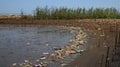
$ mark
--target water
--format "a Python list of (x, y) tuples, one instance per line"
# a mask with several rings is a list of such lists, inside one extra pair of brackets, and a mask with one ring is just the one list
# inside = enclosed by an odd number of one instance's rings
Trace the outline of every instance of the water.
[(23, 60), (29, 60), (33, 62), (37, 60), (36, 59), (40, 58), (40, 56), (41, 56), (43, 52), (47, 52), (51, 53), (52, 52), (52, 48), (55, 47), (62, 47), (66, 45), (69, 41), (69, 39), (70, 39), (74, 38), (74, 34), (70, 33), (71, 32), (63, 27), (57, 26), (52, 27), (54, 26), (37, 26), (39, 25), (35, 26), (34, 25), (28, 26), (30, 25), (24, 26), (8, 25), (0, 25), (0, 67), (8, 67), (13, 63), (20, 63), (25, 61)]

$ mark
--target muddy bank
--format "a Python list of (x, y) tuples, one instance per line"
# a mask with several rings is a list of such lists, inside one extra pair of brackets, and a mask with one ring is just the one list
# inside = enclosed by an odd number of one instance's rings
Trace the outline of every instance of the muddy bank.
[(0, 24), (30, 24), (34, 25), (32, 24), (38, 25), (36, 24), (43, 25), (57, 25), (61, 26), (59, 25), (66, 26), (80, 26), (80, 23), (88, 23), (101, 22), (107, 22), (105, 23), (114, 22), (119, 22), (120, 20), (120, 19), (82, 19), (78, 20), (80, 19), (72, 20), (37, 20), (31, 19), (31, 20), (17, 19), (3, 19), (5, 20), (0, 19)]
[(90, 38), (88, 42), (90, 46), (89, 49), (88, 49), (82, 54), (78, 56), (75, 60), (71, 62), (67, 65), (64, 67), (114, 67), (110, 65), (114, 65), (115, 67), (115, 61), (113, 64), (113, 61), (112, 61), (115, 48), (115, 47), (116, 31), (120, 30), (120, 21), (118, 20), (110, 20), (106, 21), (101, 20), (99, 20), (103, 22), (96, 22), (86, 23), (82, 23), (84, 27), (81, 27), (85, 30), (83, 31), (87, 31), (89, 34)]

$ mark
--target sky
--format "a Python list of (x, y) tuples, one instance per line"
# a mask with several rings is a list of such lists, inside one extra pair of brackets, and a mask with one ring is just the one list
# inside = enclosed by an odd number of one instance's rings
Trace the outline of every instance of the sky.
[(48, 6), (49, 8), (54, 7), (60, 7), (75, 8), (79, 7), (84, 8), (82, 7), (87, 8), (92, 8), (90, 7), (97, 8), (107, 8), (114, 7), (118, 9), (120, 9), (120, 0), (0, 0), (0, 14), (19, 14), (21, 13), (21, 9), (25, 14), (33, 14), (36, 7), (43, 7)]

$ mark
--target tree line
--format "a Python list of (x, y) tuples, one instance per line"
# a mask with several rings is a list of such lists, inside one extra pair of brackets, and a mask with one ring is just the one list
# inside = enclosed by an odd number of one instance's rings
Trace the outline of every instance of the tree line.
[(38, 7), (35, 9), (34, 17), (37, 19), (100, 19), (105, 18), (110, 19), (108, 18), (112, 19), (116, 18), (114, 19), (120, 19), (120, 11), (115, 8), (88, 8), (90, 9), (82, 8), (75, 8), (77, 9), (63, 7), (57, 8), (50, 8), (46, 7), (42, 8)]

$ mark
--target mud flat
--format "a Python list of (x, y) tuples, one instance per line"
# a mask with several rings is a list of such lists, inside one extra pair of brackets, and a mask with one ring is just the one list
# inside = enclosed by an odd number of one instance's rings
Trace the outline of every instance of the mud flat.
[[(97, 19), (95, 22), (91, 22), (89, 19), (88, 22), (84, 22), (82, 23), (81, 21), (83, 21), (82, 19), (80, 22), (81, 22), (80, 26), (83, 30), (87, 32), (88, 35), (89, 33), (89, 40), (91, 41), (88, 41), (89, 45), (90, 45), (88, 49), (83, 53), (80, 55), (67, 65), (63, 67), (111, 67), (115, 66), (116, 64), (118, 65), (120, 64), (115, 63), (116, 61), (115, 62), (111, 59), (115, 59), (113, 57), (115, 53), (115, 49), (116, 35), (120, 29), (120, 20), (118, 19), (100, 19), (102, 20), (98, 19), (100, 20)], [(112, 64), (113, 66), (111, 66)]]

